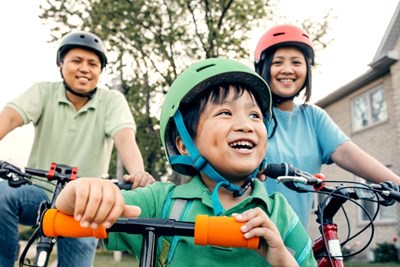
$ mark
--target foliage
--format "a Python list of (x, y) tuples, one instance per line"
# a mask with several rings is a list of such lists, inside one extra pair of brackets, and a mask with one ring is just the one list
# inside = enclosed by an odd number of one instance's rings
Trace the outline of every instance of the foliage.
[(374, 251), (375, 262), (380, 262), (378, 263), (387, 262), (400, 262), (400, 260), (398, 254), (399, 252), (395, 245), (396, 244), (385, 242), (381, 243), (378, 243), (373, 251)]
[[(165, 156), (161, 147), (158, 129), (158, 119), (162, 100), (165, 93), (180, 72), (196, 60), (221, 56), (243, 60), (250, 62), (247, 47), (250, 33), (267, 19), (274, 20), (274, 0), (143, 0), (125, 1), (103, 0), (46, 0), (45, 4), (41, 5), (41, 19), (51, 27), (52, 41), (56, 41), (67, 32), (77, 29), (92, 31), (103, 39), (109, 49), (108, 55), (110, 63), (106, 71), (115, 78), (109, 86), (122, 91), (127, 97), (137, 124), (137, 140), (145, 162), (145, 167), (157, 180), (167, 169)], [(306, 21), (306, 25), (318, 33), (316, 41), (322, 39), (327, 28), (325, 21), (317, 22)]]
[(22, 240), (29, 240), (29, 239), (32, 235), (34, 232), (36, 228), (32, 227), (23, 227), (21, 231), (19, 233), (19, 239)]

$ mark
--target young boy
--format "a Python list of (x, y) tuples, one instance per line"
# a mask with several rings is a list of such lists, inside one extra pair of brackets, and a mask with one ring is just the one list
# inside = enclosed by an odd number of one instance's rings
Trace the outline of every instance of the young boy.
[[(245, 223), (241, 229), (245, 238), (261, 237), (263, 241), (259, 250), (250, 250), (242, 248), (224, 248), (212, 246), (195, 246), (191, 237), (162, 237), (160, 241), (161, 247), (157, 256), (160, 266), (242, 266), (246, 264), (253, 266), (316, 266), (311, 247), (311, 241), (297, 217), (279, 193), (268, 197), (262, 183), (254, 177), (264, 166), (267, 144), (267, 136), (265, 118), (271, 107), (269, 88), (260, 76), (241, 63), (232, 60), (215, 58), (201, 61), (191, 66), (178, 77), (169, 90), (162, 108), (160, 123), (160, 134), (167, 157), (173, 169), (181, 174), (193, 176), (189, 183), (177, 186), (170, 183), (156, 183), (147, 187), (129, 191), (120, 191), (116, 186), (105, 180), (81, 178), (68, 184), (60, 194), (56, 206), (63, 213), (71, 215), (84, 227), (96, 228), (101, 224), (108, 228), (120, 217), (168, 217), (175, 202), (182, 199), (187, 201), (178, 220), (194, 221), (197, 214), (234, 216), (237, 221)], [(105, 243), (109, 250), (128, 250), (136, 255), (140, 254), (142, 236), (119, 233), (111, 233)]]

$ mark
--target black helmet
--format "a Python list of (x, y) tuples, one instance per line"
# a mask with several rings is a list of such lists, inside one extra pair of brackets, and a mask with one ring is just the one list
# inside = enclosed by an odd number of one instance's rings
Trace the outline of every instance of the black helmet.
[(99, 37), (94, 34), (88, 32), (80, 31), (76, 32), (70, 33), (64, 36), (61, 42), (57, 52), (57, 65), (58, 67), (67, 51), (73, 48), (81, 48), (88, 49), (92, 51), (98, 55), (103, 69), (107, 63), (106, 51), (105, 47), (102, 41)]

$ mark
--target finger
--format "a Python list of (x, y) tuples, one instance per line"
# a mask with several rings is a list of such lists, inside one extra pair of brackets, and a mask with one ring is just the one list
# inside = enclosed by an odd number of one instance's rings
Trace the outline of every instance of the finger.
[[(77, 201), (76, 199), (77, 203), (79, 198), (80, 199), (84, 199), (88, 200), (84, 204), (84, 210), (82, 214), (81, 222), (81, 226), (84, 227), (89, 227), (96, 215), (99, 207), (102, 200), (102, 181), (95, 182), (97, 183), (89, 183), (88, 189), (89, 191), (87, 194), (86, 198), (83, 198), (83, 194), (82, 196), (77, 196)], [(80, 189), (77, 193), (82, 194), (84, 193), (82, 193), (84, 189)], [(86, 191), (85, 189), (85, 193), (86, 195)], [(80, 205), (78, 203), (76, 205)]]
[(131, 206), (125, 205), (124, 199), (122, 195), (119, 191), (116, 191), (115, 194), (114, 199), (115, 197), (115, 203), (113, 209), (111, 209), (104, 222), (103, 225), (107, 228), (114, 224), (117, 219), (122, 216), (123, 217), (137, 217), (140, 215), (141, 211), (139, 207), (135, 206)]
[(131, 175), (132, 189), (139, 187), (141, 178), (139, 174), (138, 173), (134, 173), (136, 174)]
[(263, 182), (266, 181), (267, 176), (265, 174), (261, 174), (258, 178), (259, 178), (259, 180)]
[(151, 184), (155, 181), (153, 177), (147, 172), (143, 172), (140, 178), (139, 186), (142, 187), (144, 187)]
[(250, 220), (252, 218), (256, 216), (257, 216), (257, 211), (254, 209), (250, 209), (240, 214), (235, 214), (234, 218), (235, 216), (236, 221), (241, 222), (246, 222)]
[(84, 179), (77, 181), (73, 181), (67, 184), (61, 192), (65, 190), (65, 193), (68, 194), (68, 190), (73, 192), (71, 194), (75, 197), (74, 204), (75, 208), (74, 209), (74, 215), (75, 219), (79, 221), (81, 220), (86, 209), (86, 207), (88, 200), (90, 189), (90, 185), (89, 181), (83, 180)]
[(115, 184), (109, 183), (105, 183), (103, 187), (101, 187), (102, 192), (100, 192), (102, 197), (101, 196), (101, 201), (98, 207), (95, 215), (91, 223), (90, 228), (96, 229), (99, 225), (104, 223), (107, 220), (109, 220), (110, 213), (113, 212), (113, 219), (117, 219), (122, 213), (124, 205), (124, 202), (119, 189)]
[(131, 218), (137, 217), (140, 216), (141, 212), (141, 211), (140, 207), (136, 206), (129, 205), (125, 205), (122, 216), (124, 217)]
[(133, 175), (125, 175), (127, 174), (123, 175), (123, 180), (130, 183), (133, 181), (132, 176)]

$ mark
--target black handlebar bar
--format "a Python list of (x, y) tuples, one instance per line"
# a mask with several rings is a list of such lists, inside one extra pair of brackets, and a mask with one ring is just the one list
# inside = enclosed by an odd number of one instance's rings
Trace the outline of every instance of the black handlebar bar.
[[(52, 163), (48, 171), (32, 168), (20, 168), (16, 166), (5, 161), (0, 161), (0, 178), (6, 179), (11, 187), (18, 187), (25, 184), (32, 184), (32, 177), (41, 177), (45, 178), (49, 181), (55, 181), (59, 182), (63, 185), (72, 180), (79, 178), (77, 175), (77, 168), (66, 165)], [(120, 189), (130, 190), (133, 184), (126, 182), (121, 182), (116, 179), (112, 179), (108, 177), (102, 177), (108, 179), (115, 183)]]
[[(340, 195), (340, 189), (329, 187), (325, 185), (325, 181), (321, 175), (313, 175), (293, 167), (291, 164), (285, 163), (276, 164), (275, 162), (267, 165), (266, 169), (264, 170), (264, 174), (269, 177), (274, 179), (278, 179), (279, 182), (283, 182), (288, 188), (298, 192), (310, 192), (310, 190), (296, 185), (296, 183), (301, 183), (307, 185), (312, 185), (320, 191), (329, 193), (337, 191), (336, 193)], [(392, 182), (388, 181), (386, 182), (382, 182), (378, 184), (364, 184), (359, 187), (353, 187), (354, 192), (347, 192), (345, 196), (354, 199), (363, 199), (365, 194), (365, 190), (370, 190), (380, 195), (385, 200), (379, 203), (387, 206), (393, 204), (393, 201), (400, 201), (400, 190), (399, 186)]]

